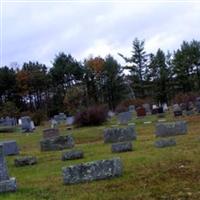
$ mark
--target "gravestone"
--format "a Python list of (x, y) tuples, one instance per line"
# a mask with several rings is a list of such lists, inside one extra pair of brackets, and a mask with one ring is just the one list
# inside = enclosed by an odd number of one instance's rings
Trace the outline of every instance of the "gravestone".
[(132, 118), (132, 113), (128, 111), (129, 112), (123, 112), (118, 114), (118, 120), (120, 124), (128, 124), (128, 123)]
[(168, 107), (166, 102), (165, 104), (164, 102), (163, 107), (164, 112), (168, 111)]
[(54, 119), (52, 119), (51, 122), (51, 128), (56, 128), (58, 124), (58, 122)]
[(162, 139), (155, 141), (155, 144), (154, 142), (155, 147), (160, 148), (168, 147), (171, 146), (175, 146), (176, 144), (176, 143), (175, 139)]
[(42, 151), (53, 151), (67, 149), (74, 147), (74, 140), (72, 136), (71, 135), (67, 135), (65, 136), (59, 136), (52, 138), (44, 139), (40, 141), (41, 152)]
[(16, 182), (15, 178), (10, 178), (8, 174), (6, 162), (4, 156), (3, 145), (0, 145), (0, 193), (11, 192), (15, 192), (17, 188), (16, 183)]
[(195, 102), (196, 110), (199, 114), (200, 112), (200, 97), (196, 98), (196, 104)]
[(184, 121), (180, 121), (176, 122), (162, 123), (160, 123), (156, 124), (156, 131), (155, 133), (157, 137), (164, 137), (180, 135), (185, 135), (187, 132), (187, 123)]
[(31, 118), (28, 116), (23, 116), (25, 117), (21, 117), (21, 127), (23, 132), (33, 132), (33, 129), (31, 125)]
[(126, 128), (112, 128), (104, 129), (104, 143), (112, 143), (128, 141), (136, 140), (136, 133), (134, 127), (135, 126), (129, 126)]
[(142, 117), (146, 116), (146, 112), (145, 108), (141, 107), (138, 107), (136, 110), (137, 114), (137, 117)]
[(84, 155), (83, 151), (79, 150), (70, 150), (72, 151), (64, 152), (62, 154), (62, 159), (61, 157), (62, 161), (71, 160), (80, 159), (84, 157)]
[(14, 163), (16, 167), (20, 167), (29, 165), (33, 165), (37, 164), (37, 160), (36, 157), (32, 156), (24, 156), (26, 157), (16, 158), (14, 161)]
[(110, 110), (109, 112), (108, 110), (108, 117), (111, 118), (114, 116), (115, 116), (115, 112), (114, 112)]
[(65, 114), (63, 113), (59, 113), (59, 114), (54, 116), (54, 120), (56, 120), (58, 124), (65, 122), (67, 118)]
[(16, 141), (12, 140), (8, 141), (4, 141), (0, 142), (0, 145), (4, 145), (3, 146), (4, 155), (8, 156), (11, 155), (18, 155), (19, 153), (19, 149), (17, 145)]
[(181, 108), (178, 104), (174, 104), (173, 106), (173, 110), (174, 114), (175, 117), (182, 116), (182, 109)]
[(146, 103), (141, 106), (145, 109), (146, 113), (151, 113), (151, 108), (150, 104)]
[(122, 163), (120, 159), (121, 158), (112, 158), (114, 159), (105, 160), (101, 160), (85, 163), (74, 165), (62, 168), (64, 185), (65, 184), (73, 184), (87, 182), (98, 180), (108, 179), (110, 178), (117, 177), (122, 175)]
[(153, 115), (158, 113), (158, 109), (157, 105), (153, 104), (155, 105), (152, 105), (152, 113), (151, 111), (152, 115)]
[(53, 128), (47, 128), (49, 129), (44, 129), (43, 132), (43, 138), (45, 139), (49, 138), (53, 138), (59, 136), (59, 129)]
[(123, 152), (132, 151), (132, 143), (130, 142), (125, 142), (121, 143), (116, 143), (112, 144), (111, 149), (112, 152), (115, 153)]
[(67, 117), (66, 120), (66, 124), (71, 126), (71, 124), (72, 126), (75, 120), (75, 117), (73, 116), (69, 116), (71, 117)]
[(133, 105), (129, 105), (128, 109), (130, 113), (131, 112), (135, 112), (135, 106)]

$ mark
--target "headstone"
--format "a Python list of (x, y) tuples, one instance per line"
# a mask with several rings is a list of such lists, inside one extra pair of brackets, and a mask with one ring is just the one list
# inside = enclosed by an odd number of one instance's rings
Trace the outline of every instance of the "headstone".
[(158, 113), (158, 106), (154, 104), (153, 106), (152, 104), (152, 113), (151, 111), (152, 115), (154, 115)]
[(128, 124), (128, 123), (132, 118), (132, 113), (128, 111), (129, 112), (123, 112), (118, 114), (118, 120), (120, 124)]
[(49, 129), (44, 129), (43, 132), (43, 137), (44, 139), (53, 138), (59, 136), (59, 129), (55, 128), (47, 128)]
[(73, 125), (75, 118), (74, 116), (69, 116), (71, 117), (67, 117), (66, 120), (66, 124), (69, 125)]
[(196, 110), (199, 114), (200, 112), (200, 97), (196, 98), (196, 104), (195, 102)]
[(175, 117), (182, 116), (182, 109), (181, 108), (178, 104), (174, 104), (173, 106), (173, 110), (174, 114)]
[(158, 108), (158, 114), (160, 114), (164, 113), (163, 107), (161, 106), (159, 107)]
[(56, 128), (58, 124), (58, 122), (54, 119), (52, 119), (51, 122), (51, 128)]
[(134, 127), (135, 126), (129, 126), (126, 128), (112, 128), (104, 129), (104, 143), (112, 143), (128, 141), (136, 140), (136, 133)]
[(108, 117), (111, 118), (116, 115), (115, 114), (114, 112), (110, 110), (109, 112), (108, 110)]
[(30, 124), (32, 130), (35, 130), (35, 126), (33, 121), (31, 121)]
[(4, 141), (0, 142), (0, 145), (3, 145), (4, 155), (8, 156), (11, 155), (18, 155), (19, 153), (19, 149), (17, 145), (16, 141), (12, 140), (8, 141)]
[(85, 163), (80, 164), (76, 165), (69, 166), (62, 169), (63, 174), (63, 178), (64, 184), (74, 184), (78, 183), (87, 182), (98, 180), (108, 179), (110, 178), (117, 177), (122, 175), (122, 163), (120, 159), (121, 158), (115, 158), (107, 160), (102, 160)]
[(175, 139), (162, 139), (155, 141), (155, 144), (154, 142), (155, 147), (160, 148), (168, 147), (171, 146), (175, 146), (176, 144), (176, 143)]
[(151, 113), (151, 108), (150, 104), (146, 103), (141, 106), (145, 109), (146, 113)]
[(145, 108), (141, 107), (138, 107), (136, 110), (137, 114), (137, 117), (142, 117), (146, 116), (146, 112)]
[(23, 132), (32, 132), (33, 130), (31, 126), (31, 118), (28, 116), (23, 116), (25, 117), (21, 117), (21, 127)]
[(157, 137), (164, 137), (180, 135), (185, 135), (187, 132), (187, 123), (184, 121), (180, 121), (176, 122), (162, 123), (160, 123), (156, 124), (156, 131), (155, 133)]
[(79, 150), (70, 150), (72, 151), (64, 152), (62, 154), (62, 159), (61, 157), (62, 161), (71, 160), (80, 159), (84, 157), (84, 155), (83, 151)]
[(125, 142), (121, 143), (116, 143), (112, 144), (111, 149), (112, 152), (115, 153), (123, 152), (132, 151), (132, 143), (130, 142)]
[(131, 112), (135, 112), (135, 106), (133, 105), (129, 105), (128, 109), (130, 113)]
[(33, 165), (37, 164), (37, 160), (36, 157), (32, 156), (24, 156), (26, 157), (16, 158), (14, 161), (14, 163), (16, 167), (20, 167), (29, 165)]
[(163, 107), (164, 112), (168, 111), (168, 107), (166, 102), (165, 104), (164, 102)]
[(53, 151), (67, 149), (74, 147), (74, 140), (72, 136), (70, 135), (66, 135), (68, 136), (58, 136), (53, 138), (45, 139), (41, 140), (40, 143), (41, 151)]
[(0, 145), (0, 193), (11, 192), (15, 192), (17, 188), (16, 183), (16, 182), (15, 178), (9, 178), (9, 175), (8, 174), (6, 162), (4, 156), (3, 145)]
[(66, 117), (67, 118), (65, 114), (63, 113), (59, 113), (59, 114), (54, 116), (54, 120), (56, 120), (58, 124), (59, 124), (66, 121)]

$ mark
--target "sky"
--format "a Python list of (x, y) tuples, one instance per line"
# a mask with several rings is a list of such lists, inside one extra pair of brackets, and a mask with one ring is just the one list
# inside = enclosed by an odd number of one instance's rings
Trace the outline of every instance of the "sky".
[(34, 61), (38, 61), (51, 67), (54, 57), (60, 52), (73, 55), (78, 61), (82, 61), (90, 56), (100, 56), (104, 57), (109, 53), (123, 65), (123, 61), (117, 53), (121, 53), (128, 57), (131, 55), (132, 43), (135, 37), (145, 40), (145, 49), (147, 53), (156, 53), (157, 49), (160, 48), (167, 52), (167, 50), (173, 51), (179, 48), (183, 40), (191, 41), (193, 39), (200, 40), (200, 2), (196, 1), (164, 1), (155, 1), (151, 0), (141, 1), (137, 0), (127, 1), (120, 0), (96, 1), (71, 1), (35, 0), (24, 1), (14, 0), (1, 0), (1, 65), (15, 66), (15, 62), (22, 66), (23, 62)]

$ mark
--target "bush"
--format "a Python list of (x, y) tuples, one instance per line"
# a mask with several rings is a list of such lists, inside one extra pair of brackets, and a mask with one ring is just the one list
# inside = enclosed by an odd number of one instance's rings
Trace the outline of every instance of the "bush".
[(76, 114), (75, 119), (75, 123), (78, 127), (83, 126), (87, 126), (100, 125), (107, 120), (107, 115), (108, 111), (107, 107), (103, 105), (98, 105), (100, 106), (94, 106), (90, 107), (86, 110), (83, 111)]
[(197, 97), (199, 97), (199, 94), (198, 93), (190, 92), (188, 93), (179, 93), (176, 95), (175, 96), (173, 100), (173, 103), (178, 103), (178, 104), (182, 103), (186, 103), (187, 104), (189, 102), (193, 102), (193, 103), (195, 102)]

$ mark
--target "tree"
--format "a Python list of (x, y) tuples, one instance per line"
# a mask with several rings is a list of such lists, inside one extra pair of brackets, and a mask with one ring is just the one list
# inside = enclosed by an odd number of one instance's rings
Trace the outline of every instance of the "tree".
[(16, 85), (16, 74), (14, 70), (12, 68), (10, 69), (6, 66), (1, 68), (0, 69), (0, 104), (5, 103), (5, 102), (10, 100), (11, 101), (16, 101), (14, 100)]
[(154, 83), (152, 85), (153, 93), (156, 98), (155, 98), (158, 102), (163, 103), (168, 101), (169, 87), (170, 69), (168, 63), (169, 65), (169, 59), (166, 59), (164, 52), (160, 49), (159, 48), (155, 56), (153, 55), (151, 55), (151, 61), (149, 66), (150, 72), (151, 81)]
[(145, 96), (144, 85), (143, 86), (144, 82), (145, 76), (147, 69), (147, 55), (144, 49), (144, 44), (145, 44), (144, 40), (141, 41), (137, 38), (135, 38), (133, 42), (133, 44), (132, 48), (133, 48), (132, 52), (132, 56), (129, 58), (128, 58), (121, 54), (119, 54), (125, 61), (127, 63), (131, 65), (124, 67), (130, 71), (134, 90), (137, 97), (143, 97)]
[(108, 103), (110, 109), (114, 109), (121, 100), (126, 96), (127, 92), (127, 91), (123, 78), (124, 78), (124, 74), (123, 76), (122, 72), (123, 71), (121, 65), (110, 55), (108, 55), (105, 59), (104, 69), (103, 71), (104, 77), (103, 81), (104, 97), (106, 103)]
[(194, 89), (199, 90), (200, 88), (200, 42), (194, 40), (190, 42), (183, 41), (182, 45), (181, 43), (181, 48), (177, 50), (174, 54), (173, 65), (174, 63), (174, 75), (176, 76), (177, 84), (177, 88), (183, 92), (188, 92), (193, 90)]

